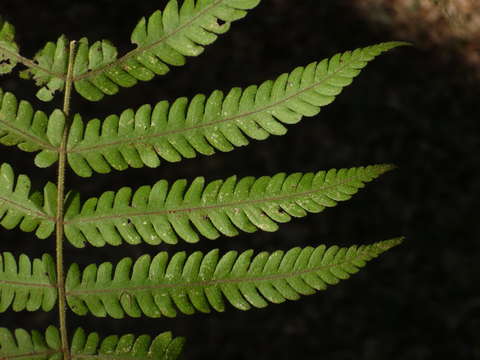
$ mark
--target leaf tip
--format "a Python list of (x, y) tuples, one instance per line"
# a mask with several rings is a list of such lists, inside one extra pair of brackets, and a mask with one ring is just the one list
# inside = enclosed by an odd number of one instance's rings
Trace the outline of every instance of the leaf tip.
[(383, 252), (390, 250), (390, 249), (399, 245), (402, 244), (405, 239), (404, 235), (400, 237), (398, 237), (383, 241), (378, 243), (377, 245), (382, 251)]

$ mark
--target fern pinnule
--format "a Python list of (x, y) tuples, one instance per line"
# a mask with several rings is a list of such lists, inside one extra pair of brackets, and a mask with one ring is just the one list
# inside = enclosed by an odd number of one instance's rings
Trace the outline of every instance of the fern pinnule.
[(119, 245), (124, 241), (131, 244), (145, 242), (154, 245), (164, 242), (168, 244), (176, 244), (180, 238), (189, 243), (198, 242), (201, 237), (216, 239), (222, 234), (230, 237), (238, 235), (240, 231), (251, 233), (259, 229), (272, 232), (278, 230), (278, 224), (290, 221), (292, 217), (303, 217), (309, 213), (319, 213), (327, 207), (335, 207), (339, 201), (346, 201), (368, 182), (373, 180), (393, 168), (384, 164), (356, 168), (292, 174), (279, 173), (271, 177), (265, 176), (259, 178), (247, 177), (237, 180), (236, 175), (224, 180), (217, 180), (206, 184), (203, 177), (196, 178), (189, 186), (186, 180), (177, 180), (170, 187), (164, 179), (151, 186), (143, 186), (135, 191), (125, 187), (116, 192), (109, 191), (96, 198), (91, 198), (82, 203), (78, 193), (71, 193), (67, 199), (68, 207), (65, 214), (65, 236), (75, 247), (84, 247), (86, 242), (94, 246)]
[(185, 158), (194, 158), (197, 154), (212, 155), (217, 150), (226, 152), (249, 144), (249, 138), (262, 141), (272, 135), (284, 135), (287, 131), (285, 125), (298, 123), (303, 117), (317, 115), (321, 108), (331, 103), (344, 87), (348, 86), (364, 67), (377, 56), (386, 51), (405, 44), (401, 42), (387, 42), (339, 54), (319, 62), (314, 62), (305, 67), (298, 67), (290, 73), (285, 73), (273, 80), (265, 81), (259, 86), (252, 85), (245, 89), (233, 88), (225, 95), (220, 91), (214, 91), (209, 96), (197, 95), (190, 100), (183, 97), (176, 100), (171, 104), (166, 101), (159, 102), (156, 106), (144, 105), (135, 111), (129, 109), (122, 112), (120, 116), (114, 115), (109, 116), (104, 120), (94, 119), (85, 123), (79, 115), (75, 116), (68, 141), (68, 160), (71, 167), (79, 176), (91, 177), (93, 172), (108, 173), (113, 169), (124, 170), (130, 167), (138, 168), (143, 166), (158, 167), (162, 160), (177, 162)]
[(254, 256), (252, 250), (242, 252), (230, 251), (220, 257), (218, 250), (213, 250), (204, 255), (198, 251), (188, 255), (182, 251), (171, 256), (166, 252), (162, 252), (152, 258), (148, 255), (144, 255), (134, 262), (131, 258), (124, 258), (115, 266), (108, 262), (99, 265), (91, 264), (81, 271), (75, 263), (70, 268), (66, 279), (67, 301), (71, 310), (79, 315), (90, 313), (98, 317), (110, 316), (115, 318), (148, 316), (153, 317), (175, 317), (178, 311), (185, 314), (192, 314), (197, 311), (209, 313), (212, 309), (221, 312), (225, 310), (225, 299), (237, 309), (247, 310), (253, 307), (263, 308), (270, 303), (281, 303), (287, 300), (297, 300), (302, 295), (309, 295), (349, 278), (370, 260), (402, 242), (402, 237), (367, 245), (340, 248), (336, 246), (327, 247), (323, 245), (317, 247), (295, 248), (285, 252), (279, 250), (273, 253), (261, 252)]

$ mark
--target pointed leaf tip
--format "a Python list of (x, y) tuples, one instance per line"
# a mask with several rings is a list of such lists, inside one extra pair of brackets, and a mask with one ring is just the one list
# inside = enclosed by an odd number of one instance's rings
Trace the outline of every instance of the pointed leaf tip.
[(402, 237), (393, 238), (391, 239), (382, 241), (376, 244), (378, 246), (377, 247), (381, 248), (383, 252), (387, 251), (401, 244), (402, 244), (405, 239), (406, 238), (402, 236)]

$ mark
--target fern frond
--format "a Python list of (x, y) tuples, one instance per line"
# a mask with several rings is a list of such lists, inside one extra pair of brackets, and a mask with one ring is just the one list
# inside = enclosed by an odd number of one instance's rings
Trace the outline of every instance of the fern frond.
[(0, 166), (0, 224), (7, 229), (12, 229), (19, 226), (22, 231), (30, 232), (35, 231), (36, 236), (42, 239), (47, 238), (54, 231), (55, 225), (56, 199), (56, 187), (53, 183), (49, 183), (44, 187), (43, 194), (39, 192), (31, 192), (31, 180), (25, 175), (20, 175), (16, 177), (11, 166), (5, 163)]
[[(163, 11), (156, 11), (148, 19), (142, 18), (133, 31), (130, 42), (138, 47), (118, 59), (117, 48), (106, 40), (94, 42), (91, 46), (86, 38), (80, 39), (74, 61), (74, 85), (77, 92), (90, 101), (100, 101), (104, 96), (116, 94), (120, 87), (132, 87), (139, 81), (150, 81), (157, 75), (162, 75), (168, 72), (170, 66), (184, 66), (186, 56), (199, 56), (206, 46), (214, 42), (219, 35), (228, 31), (232, 22), (243, 18), (249, 10), (258, 5), (261, 0), (185, 0), (180, 7), (177, 0), (170, 0)], [(50, 101), (55, 91), (64, 90), (68, 60), (68, 40), (62, 35), (56, 43), (50, 42), (34, 57), (41, 68), (31, 67), (25, 75), (33, 75), (38, 85), (43, 87), (37, 94), (43, 101)]]
[(65, 124), (65, 117), (63, 112), (59, 110), (54, 110), (50, 116), (41, 111), (34, 111), (29, 102), (22, 100), (19, 102), (15, 96), (9, 92), (4, 92), (0, 88), (0, 144), (11, 146), (16, 146), (20, 149), (27, 152), (35, 152), (41, 150), (41, 152), (36, 155), (35, 162), (39, 167), (47, 167), (58, 160), (58, 148), (61, 142), (62, 137)]
[(122, 244), (122, 239), (131, 244), (137, 244), (143, 241), (153, 245), (161, 243), (176, 244), (179, 238), (191, 243), (198, 242), (201, 236), (211, 239), (217, 239), (220, 235), (237, 236), (239, 230), (251, 233), (259, 229), (266, 231), (276, 231), (279, 223), (289, 222), (292, 217), (304, 217), (308, 212), (317, 213), (328, 207), (336, 206), (337, 202), (347, 200), (367, 183), (391, 169), (392, 165), (375, 165), (348, 169), (321, 171), (314, 173), (295, 173), (288, 175), (281, 173), (271, 177), (265, 176), (259, 178), (247, 177), (237, 180), (236, 176), (206, 184), (203, 177), (198, 177), (189, 186), (186, 180), (178, 180), (169, 187), (167, 181), (162, 180), (152, 186), (143, 186), (134, 192), (126, 186), (117, 192), (107, 191), (98, 198), (90, 198), (81, 206), (79, 194), (71, 194), (67, 201), (69, 205), (65, 214), (65, 236), (75, 247), (84, 247), (86, 241), (95, 246), (116, 245)]
[(48, 254), (44, 254), (42, 259), (35, 259), (31, 261), (28, 256), (23, 254), (19, 256), (18, 262), (10, 252), (5, 252), (0, 255), (0, 312), (4, 312), (11, 306), (14, 311), (35, 311), (41, 308), (44, 311), (50, 311), (56, 303), (57, 298), (56, 277), (55, 266), (53, 258)]
[(71, 346), (71, 359), (98, 359), (123, 360), (127, 359), (132, 360), (136, 359), (141, 360), (145, 359), (166, 360), (174, 360), (178, 358), (182, 351), (185, 340), (180, 337), (173, 338), (171, 332), (164, 332), (152, 339), (147, 335), (142, 335), (137, 337), (131, 334), (121, 336), (113, 335), (105, 337), (102, 341), (97, 333), (91, 333), (87, 335), (83, 329), (79, 328), (74, 333)]
[(281, 303), (287, 300), (297, 300), (302, 295), (309, 295), (333, 285), (355, 273), (368, 261), (402, 242), (401, 237), (372, 244), (345, 248), (320, 246), (316, 247), (294, 248), (286, 252), (276, 251), (272, 253), (262, 252), (254, 256), (252, 249), (239, 254), (235, 251), (230, 251), (221, 257), (216, 249), (204, 255), (199, 251), (188, 256), (183, 252), (177, 253), (170, 258), (167, 252), (161, 252), (152, 259), (149, 255), (143, 255), (135, 263), (129, 258), (122, 259), (115, 267), (109, 262), (99, 265), (91, 264), (81, 271), (76, 263), (71, 266), (66, 279), (67, 299), (70, 308), (78, 315), (84, 315), (90, 312), (95, 316), (121, 318), (126, 315), (139, 318), (143, 314), (150, 317), (176, 316), (178, 311), (185, 314), (192, 314), (198, 311), (208, 313), (213, 309), (220, 312), (225, 310), (225, 299), (237, 309), (246, 310), (252, 307), (263, 308), (270, 303)]
[(60, 334), (57, 328), (51, 326), (47, 328), (44, 334), (36, 330), (29, 332), (23, 329), (17, 329), (13, 332), (5, 328), (0, 328), (0, 358), (3, 360), (31, 359), (40, 360), (58, 360), (62, 359)]
[(370, 61), (383, 52), (404, 44), (399, 42), (388, 42), (336, 55), (329, 59), (312, 63), (305, 67), (298, 67), (290, 73), (281, 74), (275, 81), (267, 81), (258, 86), (250, 86), (245, 89), (233, 88), (226, 96), (220, 91), (215, 91), (209, 96), (197, 95), (190, 101), (186, 98), (179, 98), (170, 105), (167, 101), (160, 102), (153, 108), (147, 104), (135, 111), (128, 109), (119, 116), (111, 115), (102, 122), (98, 119), (89, 120), (85, 125), (80, 116), (76, 116), (73, 122), (68, 142), (68, 160), (71, 167), (79, 176), (90, 177), (92, 172), (107, 173), (112, 169), (123, 170), (129, 167), (139, 168), (143, 166), (156, 167), (160, 165), (161, 159), (172, 162), (194, 157), (198, 154), (211, 155), (217, 150), (225, 152), (230, 151), (237, 147), (249, 144), (249, 138), (262, 141), (272, 135), (284, 135), (288, 129), (283, 125), (297, 123), (305, 116), (315, 116), (323, 106), (330, 104), (335, 98)]
[(17, 64), (17, 59), (19, 48), (14, 39), (15, 37), (15, 31), (14, 27), (10, 23), (6, 21), (0, 16), (0, 75), (10, 73), (14, 68)]

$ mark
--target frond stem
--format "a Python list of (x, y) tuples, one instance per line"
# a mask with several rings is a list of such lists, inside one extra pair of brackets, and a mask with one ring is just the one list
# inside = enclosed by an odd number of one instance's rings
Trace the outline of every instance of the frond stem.
[[(63, 253), (64, 227), (64, 205), (66, 161), (66, 149), (69, 127), (67, 123), (64, 131), (62, 141), (59, 150), (57, 189), (56, 237), (56, 259), (57, 283), (59, 303), (59, 321), (63, 355), (63, 360), (71, 360), (70, 356), (66, 320), (66, 298)], [(73, 80), (73, 61), (76, 48), (76, 41), (70, 41), (69, 60), (64, 96), (63, 111), (68, 120), (70, 113), (70, 102)]]

